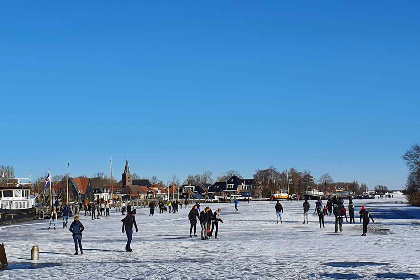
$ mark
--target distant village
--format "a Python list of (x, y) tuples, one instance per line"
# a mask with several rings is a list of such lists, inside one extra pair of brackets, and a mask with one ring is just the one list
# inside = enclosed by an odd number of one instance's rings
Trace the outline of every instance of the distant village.
[[(128, 159), (125, 165), (120, 181), (116, 181), (114, 177), (111, 179), (105, 176), (98, 176), (89, 178), (84, 176), (78, 177), (62, 176), (61, 180), (52, 182), (53, 198), (65, 201), (67, 196), (70, 201), (78, 201), (117, 200), (121, 201), (142, 200), (204, 200), (212, 202), (220, 202), (237, 200), (257, 200), (300, 199), (307, 198), (311, 199), (326, 198), (334, 196), (345, 197), (373, 198), (375, 194), (380, 195), (389, 194), (386, 186), (376, 186), (374, 190), (369, 191), (365, 184), (360, 184), (356, 181), (350, 182), (334, 182), (329, 174), (323, 174), (317, 184), (308, 171), (299, 172), (293, 168), (287, 171), (280, 172), (273, 167), (262, 170), (257, 170), (252, 178), (242, 178), (238, 172), (230, 171), (218, 178), (215, 182), (211, 182), (211, 172), (201, 175), (190, 175), (182, 185), (178, 179), (166, 184), (161, 181), (145, 179), (139, 179), (137, 175), (131, 173)], [(45, 181), (33, 184), (33, 193), (40, 201), (43, 196)]]

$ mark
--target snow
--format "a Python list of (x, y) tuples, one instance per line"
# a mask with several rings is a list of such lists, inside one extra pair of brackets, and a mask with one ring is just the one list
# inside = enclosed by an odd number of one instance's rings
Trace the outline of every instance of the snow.
[[(360, 236), (362, 232), (361, 225), (344, 223), (342, 233), (334, 233), (334, 218), (327, 215), (325, 228), (320, 229), (317, 216), (314, 212), (315, 201), (311, 201), (309, 224), (303, 224), (302, 201), (282, 202), (284, 208), (283, 223), (276, 224), (274, 202), (263, 201), (239, 202), (239, 211), (235, 212), (233, 203), (201, 204), (202, 209), (207, 205), (214, 209), (221, 208), (224, 223), (219, 225), (219, 239), (201, 241), (199, 237), (189, 238), (188, 209), (180, 209), (178, 213), (148, 215), (148, 208), (137, 209), (138, 233), (134, 233), (132, 247), (134, 251), (130, 253), (124, 251), (126, 236), (121, 231), (122, 214), (111, 209), (111, 216), (94, 221), (82, 214), (80, 219), (86, 228), (83, 237), (84, 255), (74, 256), (74, 244), (69, 229), (62, 229), (60, 219), (56, 230), (48, 230), (48, 221), (37, 221), (0, 227), (0, 242), (4, 242), (9, 262), (9, 268), (0, 272), (0, 279), (227, 279), (420, 279), (420, 209), (396, 202), (405, 201), (404, 196), (395, 196), (391, 199), (355, 200), (357, 222), (361, 205), (365, 205), (376, 221), (371, 223), (366, 237)], [(33, 267), (30, 260), (31, 249), (35, 244), (40, 247), (40, 260)]]

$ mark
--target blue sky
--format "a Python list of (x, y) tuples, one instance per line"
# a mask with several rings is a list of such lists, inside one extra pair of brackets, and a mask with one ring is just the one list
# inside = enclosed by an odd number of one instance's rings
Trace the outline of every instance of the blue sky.
[(357, 181), (367, 183), (370, 189), (379, 184), (402, 189), (408, 172), (400, 156), (420, 138), (419, 87), (420, 68), (420, 4), (416, 1), (326, 1), (322, 2), (306, 1), (213, 1), (205, 3), (194, 1), (3, 1), (0, 5), (0, 164), (14, 166), (18, 176), (25, 176), (29, 171), (36, 177), (51, 168), (54, 174), (64, 174), (69, 161), (71, 174), (90, 176), (99, 171), (109, 172), (109, 157), (113, 156), (115, 174), (119, 178), (127, 155), (132, 171), (147, 178), (155, 175), (164, 180), (176, 173), (183, 181), (187, 175), (211, 170), (216, 177), (231, 169), (238, 170), (245, 177), (252, 177), (255, 170), (274, 166), (281, 170), (292, 167), (309, 170), (316, 178), (328, 171), (336, 181)]

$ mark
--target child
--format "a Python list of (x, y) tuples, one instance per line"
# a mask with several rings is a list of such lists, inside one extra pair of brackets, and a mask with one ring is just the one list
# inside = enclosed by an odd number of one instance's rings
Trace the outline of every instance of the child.
[(50, 219), (50, 224), (48, 229), (52, 228), (51, 227), (51, 225), (52, 223), (54, 227), (54, 231), (56, 229), (57, 213), (55, 208), (53, 208)]
[(84, 229), (84, 228), (83, 224), (79, 221), (79, 216), (75, 216), (74, 220), (69, 229), (73, 234), (73, 238), (75, 245), (75, 255), (78, 255), (78, 246), (80, 249), (80, 251), (83, 256), (82, 242), (81, 244), (82, 237), (82, 233)]

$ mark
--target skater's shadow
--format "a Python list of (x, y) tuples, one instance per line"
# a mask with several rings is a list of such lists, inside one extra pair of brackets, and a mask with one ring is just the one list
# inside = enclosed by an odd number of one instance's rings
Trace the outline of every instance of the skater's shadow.
[(123, 250), (115, 250), (99, 249), (83, 249), (83, 251), (92, 251), (107, 252), (114, 252), (112, 253), (117, 252), (126, 252)]

